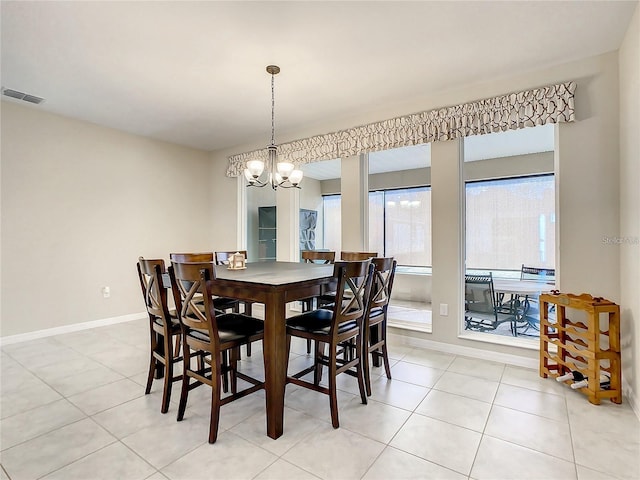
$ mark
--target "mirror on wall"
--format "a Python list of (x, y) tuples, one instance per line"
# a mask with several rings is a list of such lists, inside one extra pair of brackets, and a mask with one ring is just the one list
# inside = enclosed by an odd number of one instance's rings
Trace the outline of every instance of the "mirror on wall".
[(414, 146), (369, 153), (369, 247), (371, 251), (376, 251), (385, 256), (393, 256), (401, 266), (429, 272), (431, 267), (431, 204), (430, 143)]
[(302, 228), (303, 217), (310, 216), (315, 212), (315, 229), (314, 240), (315, 250), (329, 250), (339, 252), (341, 247), (341, 211), (340, 207), (341, 171), (341, 159), (332, 159), (305, 164), (300, 167), (304, 174), (304, 185), (300, 192), (301, 228), (301, 250), (305, 240)]
[(252, 262), (265, 261), (275, 261), (276, 255), (276, 192), (268, 186), (260, 188), (254, 187), (246, 187), (247, 228), (247, 253), (248, 261)]
[(432, 331), (431, 312), (431, 150), (430, 144), (411, 146), (369, 153), (368, 199), (369, 217), (369, 250), (377, 252), (380, 256), (394, 257), (398, 263), (388, 314), (389, 324), (428, 332)]
[[(340, 250), (341, 221), (339, 200), (341, 165), (340, 159), (336, 159), (305, 164), (300, 167), (305, 176), (299, 191), (299, 249), (319, 249)], [(275, 261), (277, 249), (276, 223), (278, 214), (276, 192), (267, 186), (263, 188), (247, 188), (246, 195), (247, 221), (247, 254), (250, 261)]]

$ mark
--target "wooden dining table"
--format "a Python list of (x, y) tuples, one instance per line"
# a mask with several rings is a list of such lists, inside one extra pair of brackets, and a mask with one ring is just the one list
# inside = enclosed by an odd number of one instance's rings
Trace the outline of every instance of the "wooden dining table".
[(275, 439), (283, 435), (284, 413), (284, 403), (287, 369), (286, 332), (286, 303), (320, 295), (322, 286), (330, 283), (333, 273), (333, 265), (324, 265), (290, 262), (260, 262), (246, 264), (246, 268), (241, 270), (230, 270), (225, 266), (216, 266), (216, 280), (212, 291), (216, 295), (265, 304), (263, 351), (265, 374), (266, 418), (268, 436)]

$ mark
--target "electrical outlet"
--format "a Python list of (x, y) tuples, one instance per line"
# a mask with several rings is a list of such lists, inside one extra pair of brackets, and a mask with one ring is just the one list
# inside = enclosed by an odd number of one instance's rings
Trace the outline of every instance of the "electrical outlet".
[(439, 305), (440, 315), (443, 316), (448, 316), (448, 304), (442, 303)]
[(102, 288), (103, 299), (104, 298), (109, 298), (110, 296), (110, 287), (108, 286), (106, 286)]

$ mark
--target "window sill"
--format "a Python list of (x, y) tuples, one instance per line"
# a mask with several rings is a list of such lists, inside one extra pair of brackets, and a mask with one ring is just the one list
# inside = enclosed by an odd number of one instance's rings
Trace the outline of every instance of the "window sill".
[(399, 265), (396, 269), (396, 274), (403, 275), (421, 275), (432, 276), (432, 267), (423, 267), (403, 266)]
[(464, 331), (458, 335), (458, 338), (486, 343), (508, 346), (537, 351), (539, 350), (539, 339), (537, 338), (509, 337), (500, 335), (494, 335), (480, 332)]
[(388, 311), (388, 326), (400, 329), (414, 331), (432, 333), (432, 319), (431, 304), (429, 303), (411, 301), (395, 300), (392, 299)]
[(402, 330), (420, 332), (432, 334), (432, 324), (425, 324), (406, 322), (388, 321), (388, 327)]

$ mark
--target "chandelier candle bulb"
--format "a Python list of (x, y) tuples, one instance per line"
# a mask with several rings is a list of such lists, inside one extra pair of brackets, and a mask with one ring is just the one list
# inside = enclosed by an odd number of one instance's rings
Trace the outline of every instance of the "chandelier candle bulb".
[(304, 175), (302, 171), (298, 169), (294, 169), (289, 176), (288, 180), (295, 186), (297, 186), (300, 182), (302, 180), (303, 176)]
[(254, 160), (247, 162), (247, 170), (250, 176), (256, 179), (263, 173), (264, 169), (264, 162), (263, 162), (259, 160)]
[(277, 165), (277, 170), (278, 172), (285, 181), (289, 178), (295, 167), (292, 163), (288, 162), (278, 162)]

